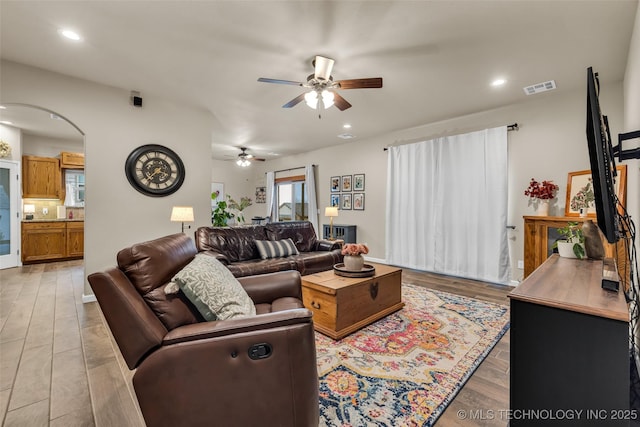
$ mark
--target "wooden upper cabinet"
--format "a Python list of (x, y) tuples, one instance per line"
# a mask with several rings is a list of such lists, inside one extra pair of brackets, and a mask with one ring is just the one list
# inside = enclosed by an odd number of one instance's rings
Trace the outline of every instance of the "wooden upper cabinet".
[(84, 154), (82, 153), (65, 152), (61, 152), (60, 157), (60, 168), (65, 169), (84, 169)]
[(59, 199), (61, 186), (60, 163), (58, 159), (54, 158), (30, 156), (23, 156), (22, 161), (23, 162), (22, 169), (23, 198), (42, 198)]

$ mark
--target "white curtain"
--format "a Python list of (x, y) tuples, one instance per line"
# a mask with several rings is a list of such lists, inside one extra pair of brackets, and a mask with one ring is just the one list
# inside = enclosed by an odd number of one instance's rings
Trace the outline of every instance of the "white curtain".
[(275, 203), (276, 199), (275, 194), (275, 172), (271, 171), (266, 173), (266, 217), (268, 217), (270, 222), (275, 221)]
[(316, 190), (314, 169), (314, 165), (309, 165), (305, 167), (305, 183), (307, 192), (308, 204), (308, 219), (312, 224), (317, 236), (321, 236), (321, 233), (318, 227), (318, 212)]
[(507, 126), (467, 134), (440, 138), (428, 141), (389, 148), (388, 158), (386, 236), (386, 261), (395, 265), (497, 283), (507, 283), (509, 278), (509, 264), (507, 230)]

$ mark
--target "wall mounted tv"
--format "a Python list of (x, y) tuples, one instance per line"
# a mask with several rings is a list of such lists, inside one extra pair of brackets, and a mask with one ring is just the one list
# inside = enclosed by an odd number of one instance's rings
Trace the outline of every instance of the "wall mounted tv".
[(616, 170), (607, 118), (602, 114), (599, 103), (599, 83), (597, 74), (589, 67), (587, 71), (587, 110), (586, 131), (593, 183), (597, 221), (599, 227), (609, 243), (615, 243), (619, 238), (618, 227), (619, 221), (617, 213), (617, 200), (614, 188), (616, 174)]

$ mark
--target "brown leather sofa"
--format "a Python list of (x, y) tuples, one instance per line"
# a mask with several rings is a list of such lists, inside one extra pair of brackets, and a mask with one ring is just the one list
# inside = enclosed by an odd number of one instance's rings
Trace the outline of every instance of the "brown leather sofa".
[(190, 262), (197, 252), (193, 240), (181, 233), (134, 245), (117, 254), (118, 267), (90, 275), (88, 279), (111, 331), (129, 368), (134, 369), (133, 384), (147, 426), (317, 426), (319, 418), (318, 382), (312, 313), (303, 308), (299, 272), (292, 271), (240, 278), (240, 282), (255, 304), (257, 315), (238, 319), (206, 322), (182, 292), (174, 295), (165, 294), (164, 287), (176, 273)]
[[(252, 225), (233, 227), (199, 227), (195, 233), (196, 245), (199, 251), (209, 253), (227, 266), (234, 276), (238, 277), (290, 270), (298, 270), (302, 276), (332, 269), (334, 264), (343, 262), (340, 245), (334, 241), (324, 240), (318, 240), (312, 224), (308, 221), (270, 222), (265, 225)], [(255, 244), (256, 240), (279, 240), (291, 238), (300, 254), (278, 258), (262, 259)]]

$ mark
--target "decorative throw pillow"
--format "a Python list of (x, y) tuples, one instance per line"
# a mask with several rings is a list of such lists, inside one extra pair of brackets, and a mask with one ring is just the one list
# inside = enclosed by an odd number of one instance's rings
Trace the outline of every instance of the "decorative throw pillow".
[(262, 259), (282, 257), (299, 254), (299, 253), (293, 241), (290, 238), (286, 239), (274, 241), (266, 240), (256, 240), (255, 242), (259, 253)]
[(172, 281), (176, 282), (180, 288), (207, 321), (221, 320), (256, 315), (255, 306), (242, 286), (229, 270), (214, 257), (198, 253), (193, 260), (173, 277)]

